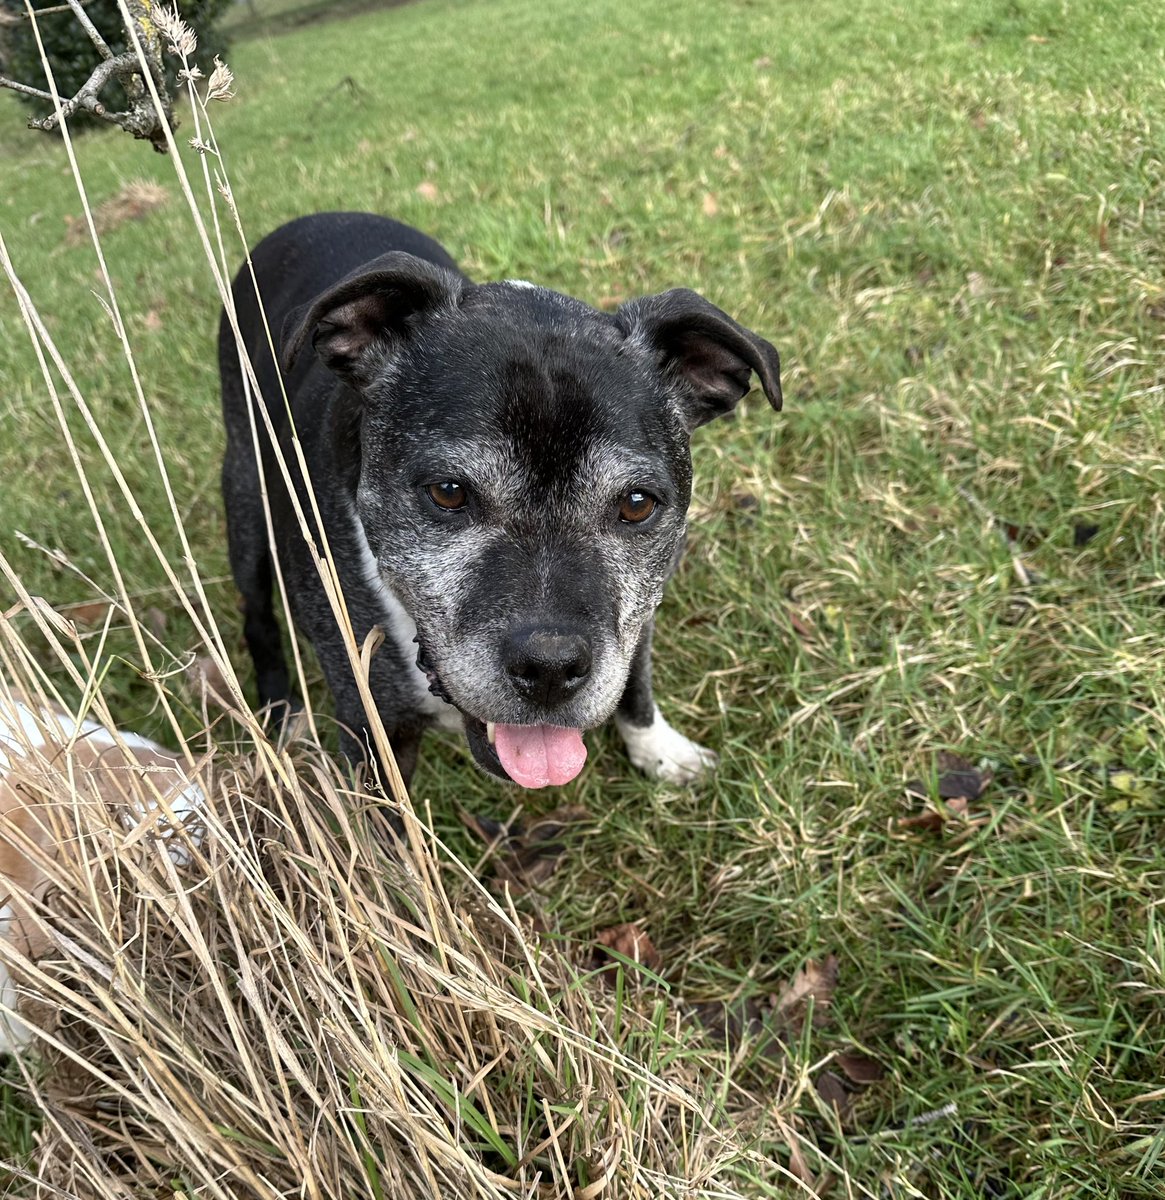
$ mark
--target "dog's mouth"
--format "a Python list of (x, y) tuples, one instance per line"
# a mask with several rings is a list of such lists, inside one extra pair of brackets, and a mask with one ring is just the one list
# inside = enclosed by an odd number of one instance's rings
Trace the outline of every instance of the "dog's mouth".
[[(565, 785), (580, 773), (587, 756), (581, 730), (545, 724), (511, 725), (484, 721), (460, 709), (464, 718), (467, 743), (477, 763), (490, 774), (527, 788)], [(427, 677), (430, 692), (445, 702), (457, 707), (441, 680), (424, 647), (418, 640), (417, 666)]]

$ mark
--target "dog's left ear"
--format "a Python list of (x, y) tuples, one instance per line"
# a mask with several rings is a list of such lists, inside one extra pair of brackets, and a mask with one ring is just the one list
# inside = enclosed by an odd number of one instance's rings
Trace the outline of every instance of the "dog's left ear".
[(751, 376), (755, 372), (772, 407), (779, 411), (782, 405), (779, 353), (769, 342), (742, 326), (695, 291), (676, 289), (630, 302), (619, 309), (615, 318), (625, 335), (642, 339), (659, 354), (660, 367), (681, 385), (680, 401), (689, 431), (717, 417), (731, 412), (751, 387)]
[(405, 252), (393, 252), (377, 258), (324, 292), (308, 304), (291, 311), (284, 320), (281, 339), (283, 372), (289, 373), (308, 338), (323, 362), (344, 381), (357, 388), (367, 384), (374, 367), (369, 352), (380, 348), (388, 352), (405, 340), (424, 317), (443, 307), (455, 307), (460, 297), (463, 280), (452, 272)]

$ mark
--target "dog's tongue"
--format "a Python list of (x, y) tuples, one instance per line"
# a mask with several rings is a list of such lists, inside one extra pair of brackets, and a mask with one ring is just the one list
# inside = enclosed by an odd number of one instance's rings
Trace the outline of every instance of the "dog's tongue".
[(495, 748), (503, 768), (514, 781), (527, 789), (566, 784), (580, 772), (587, 755), (580, 730), (546, 725), (500, 725), (496, 725)]

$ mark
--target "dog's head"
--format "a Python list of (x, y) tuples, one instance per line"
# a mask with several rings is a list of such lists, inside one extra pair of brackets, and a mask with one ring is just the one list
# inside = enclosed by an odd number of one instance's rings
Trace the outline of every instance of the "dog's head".
[(773, 408), (781, 408), (778, 352), (693, 291), (676, 290), (630, 302), (609, 316), (571, 298), (521, 282), (476, 285), (408, 254), (384, 255), (289, 316), (284, 328), (285, 371), (309, 340), (324, 363), (346, 384), (349, 435), (359, 466), (354, 503), (380, 574), (414, 619), (431, 674), (465, 716), (469, 744), (480, 766), (530, 787), (566, 781), (578, 773), (585, 755), (580, 732), (608, 720), (621, 698), (635, 653), (682, 550), (691, 486), (690, 434), (697, 426), (734, 409), (756, 373)]

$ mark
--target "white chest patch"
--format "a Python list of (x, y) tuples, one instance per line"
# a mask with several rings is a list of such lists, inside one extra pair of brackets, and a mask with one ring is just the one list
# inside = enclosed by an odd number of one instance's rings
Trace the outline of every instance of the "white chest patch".
[(378, 600), (383, 616), (382, 626), (386, 637), (391, 638), (405, 660), (409, 683), (419, 711), (432, 718), (439, 728), (460, 732), (464, 731), (464, 718), (457, 708), (445, 702), (430, 692), (427, 676), (415, 666), (417, 651), (415, 622), (392, 591), (383, 580), (359, 519), (355, 511), (350, 513), (360, 560), (360, 568), (364, 579)]

